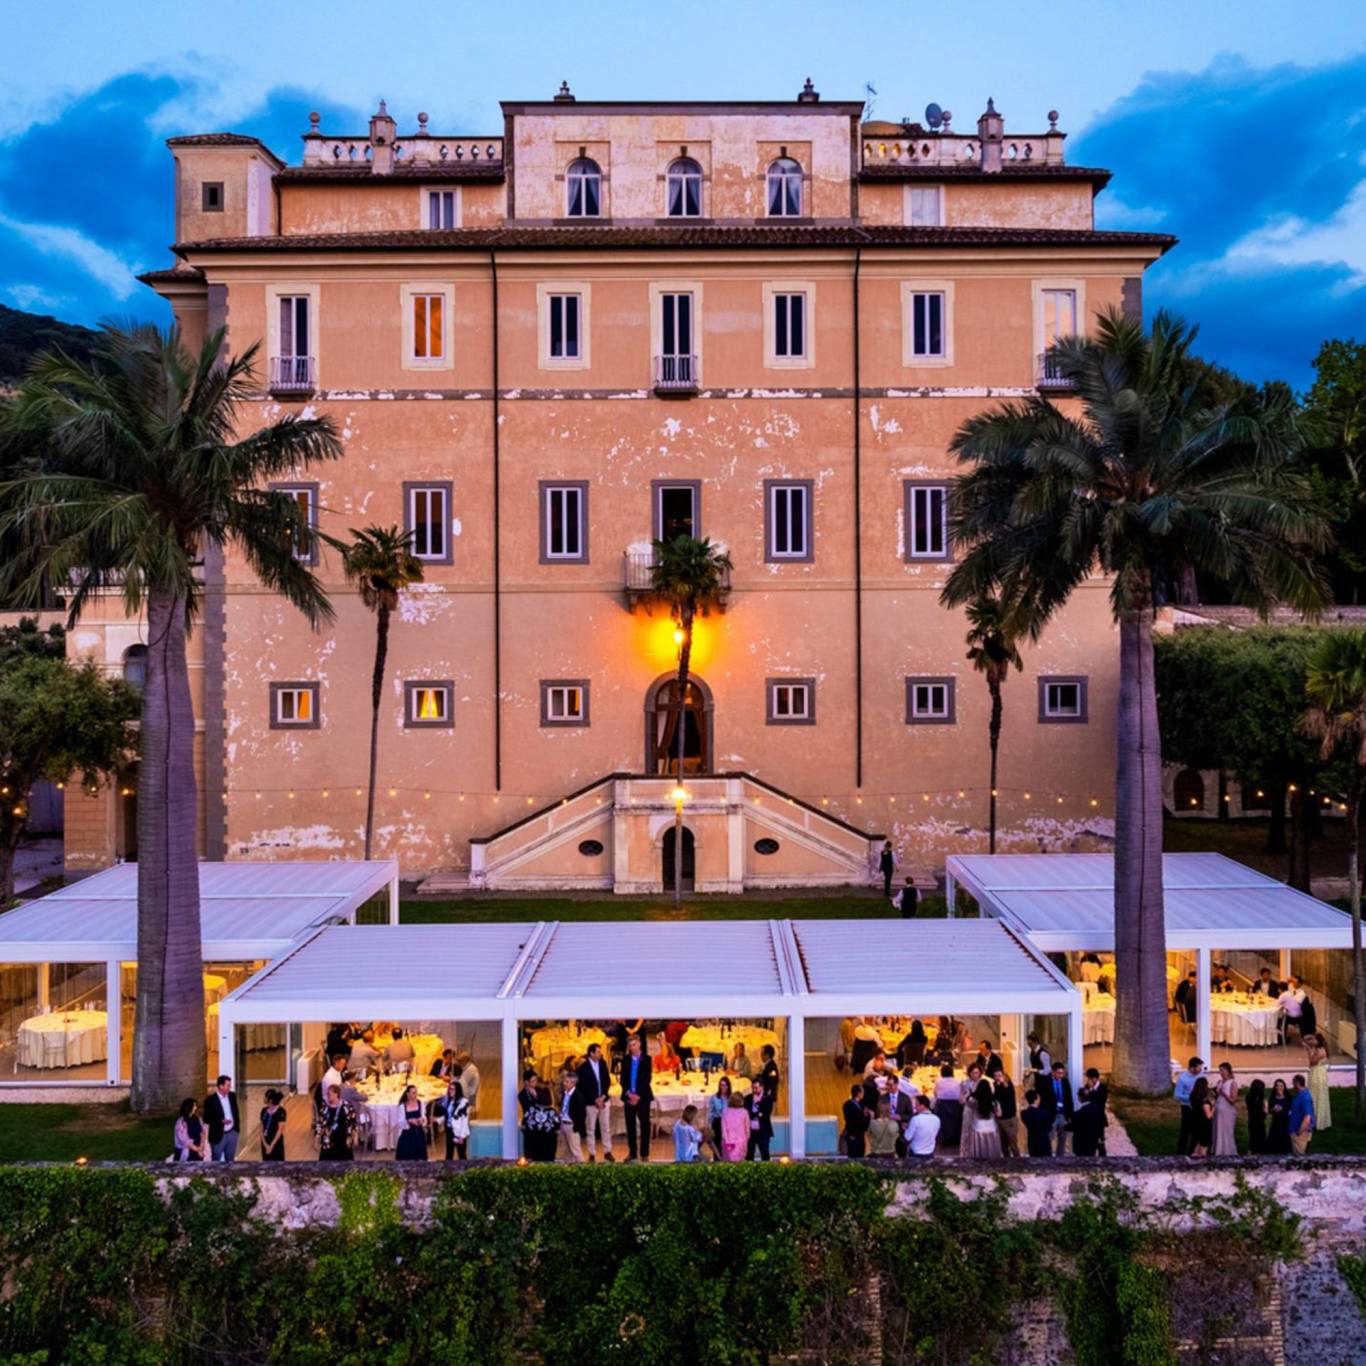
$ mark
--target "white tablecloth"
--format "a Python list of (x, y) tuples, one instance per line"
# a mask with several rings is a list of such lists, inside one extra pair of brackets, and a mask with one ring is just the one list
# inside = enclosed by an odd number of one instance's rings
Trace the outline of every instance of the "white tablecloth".
[[(372, 1082), (361, 1085), (358, 1089), (368, 1097), (363, 1111), (368, 1118), (374, 1148), (379, 1151), (396, 1148), (398, 1136), (406, 1125), (406, 1118), (403, 1111), (402, 1097), (407, 1083), (405, 1079), (394, 1076), (385, 1078), (377, 1085)], [(424, 1107), (445, 1092), (446, 1084), (435, 1078), (419, 1076), (412, 1079)]]
[(1278, 1005), (1267, 1006), (1263, 997), (1221, 993), (1211, 997), (1210, 1029), (1212, 1042), (1234, 1046), (1264, 1046), (1277, 1044), (1277, 1026), (1280, 1013)]
[(598, 1043), (606, 1052), (607, 1036), (601, 1029), (590, 1027), (572, 1029), (566, 1026), (549, 1026), (530, 1033), (529, 1045), (532, 1064), (543, 1081), (551, 1081), (571, 1057), (583, 1060), (591, 1043)]
[[(283, 1024), (263, 1023), (247, 1023), (237, 1027), (245, 1037), (245, 1049), (250, 1052), (285, 1047), (286, 1028)], [(211, 1057), (216, 1055), (218, 1044), (218, 1025), (219, 1005), (216, 1001), (207, 1007), (206, 1020), (207, 1039)]]
[(744, 1043), (746, 1053), (754, 1062), (756, 1068), (761, 1065), (760, 1052), (764, 1045), (772, 1045), (777, 1051), (778, 1039), (776, 1032), (768, 1028), (752, 1025), (737, 1025), (728, 1028), (724, 1034), (719, 1026), (691, 1026), (680, 1039), (681, 1046), (700, 1052), (722, 1053), (729, 1058), (737, 1042)]
[[(422, 1075), (428, 1075), (435, 1061), (440, 1057), (446, 1046), (442, 1038), (433, 1034), (413, 1034), (405, 1032), (404, 1037), (412, 1047), (414, 1052), (412, 1072)], [(393, 1039), (392, 1035), (386, 1032), (375, 1033), (373, 1045), (382, 1057)], [(386, 1068), (392, 1066), (386, 1060), (384, 1064)]]
[(1113, 995), (1101, 991), (1092, 983), (1079, 983), (1083, 994), (1083, 1045), (1112, 1043), (1114, 1039), (1116, 1000)]
[[(657, 1115), (677, 1118), (689, 1104), (696, 1105), (704, 1121), (710, 1096), (715, 1093), (720, 1074), (713, 1073), (709, 1076), (696, 1072), (682, 1074), (679, 1078), (655, 1076), (651, 1081), (655, 1099), (653, 1109)], [(730, 1079), (733, 1092), (742, 1095), (748, 1094), (752, 1084), (749, 1079), (732, 1075)], [(616, 1086), (613, 1099), (618, 1099)]]
[(17, 1032), (17, 1059), (20, 1066), (36, 1068), (65, 1068), (104, 1060), (107, 1056), (107, 1015), (105, 1011), (79, 1010), (32, 1017), (21, 1024)]
[(203, 978), (204, 988), (206, 1001), (211, 1004), (219, 1001), (227, 994), (228, 984), (225, 977), (216, 974), (204, 973)]

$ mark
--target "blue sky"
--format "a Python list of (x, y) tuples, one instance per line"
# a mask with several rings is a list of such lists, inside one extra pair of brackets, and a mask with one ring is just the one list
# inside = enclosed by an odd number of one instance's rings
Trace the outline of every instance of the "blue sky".
[(357, 131), (382, 95), (405, 129), (424, 108), (440, 132), (497, 133), (499, 99), (547, 98), (565, 77), (580, 96), (604, 98), (791, 98), (808, 74), (827, 98), (860, 98), (871, 84), (878, 117), (918, 116), (931, 99), (953, 110), (957, 126), (970, 125), (991, 94), (1011, 126), (1038, 127), (1049, 107), (1061, 110), (1070, 161), (1109, 166), (1116, 178), (1097, 203), (1100, 225), (1171, 231), (1183, 240), (1148, 276), (1147, 306), (1171, 306), (1200, 324), (1204, 353), (1253, 380), (1283, 378), (1302, 388), (1321, 338), (1366, 334), (1366, 7), (1346, 0), (1320, 0), (1309, 8), (1257, 0), (1056, 1), (1046, 8), (854, 7), (827, 0), (692, 0), (688, 5), (526, 1), (501, 9), (435, 0), (426, 6), (389, 8), (338, 0), (321, 7), (278, 0), (141, 0), (133, 7), (70, 0), (58, 11), (35, 4), (9, 10), (0, 62), (0, 302), (87, 323), (128, 313), (164, 319), (163, 306), (132, 278), (137, 271), (169, 263), (171, 159), (162, 142), (171, 133), (229, 128), (259, 135), (281, 155), (296, 161), (310, 108), (322, 110), (324, 130)]

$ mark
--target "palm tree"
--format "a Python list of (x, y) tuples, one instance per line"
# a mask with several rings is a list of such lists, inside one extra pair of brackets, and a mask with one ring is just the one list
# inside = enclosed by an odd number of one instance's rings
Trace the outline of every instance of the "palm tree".
[(1190, 350), (1195, 331), (1162, 312), (1149, 335), (1116, 310), (1098, 317), (1094, 339), (1067, 337), (1050, 350), (1050, 360), (1075, 391), (1081, 411), (1065, 413), (1042, 395), (1003, 405), (972, 418), (957, 431), (951, 449), (969, 469), (955, 479), (950, 501), (952, 534), (964, 552), (941, 596), (946, 605), (960, 605), (992, 592), (1021, 607), (1034, 638), (1082, 582), (1097, 572), (1108, 576), (1120, 640), (1116, 741), (1115, 920), (1118, 996), (1114, 1079), (1119, 1086), (1155, 1094), (1170, 1087), (1164, 907), (1161, 854), (1162, 805), (1160, 748), (1153, 672), (1152, 621), (1155, 608), (1183, 565), (1213, 575), (1239, 600), (1264, 608), (1278, 599), (1311, 611), (1324, 600), (1323, 579), (1312, 558), (1329, 536), (1291, 462), (1299, 444), (1297, 412), (1284, 394), (1262, 394), (1219, 403), (1200, 380)]
[[(1366, 790), (1366, 629), (1335, 629), (1326, 633), (1309, 658), (1305, 687), (1309, 705), (1300, 722), (1303, 733), (1319, 742), (1325, 761), (1340, 753), (1350, 765), (1347, 800), (1349, 906), (1352, 920), (1354, 1021), (1357, 1040), (1366, 1040), (1366, 967), (1363, 963), (1360, 866), (1360, 829), (1362, 797)], [(1359, 1046), (1356, 1051), (1356, 1115), (1366, 1119), (1366, 1055)]]
[[(675, 696), (678, 785), (682, 787), (685, 746), (685, 715), (694, 619), (700, 611), (704, 616), (712, 606), (721, 607), (729, 590), (730, 556), (707, 539), (682, 536), (669, 540), (653, 541), (652, 595), (667, 604), (678, 627), (679, 653)], [(676, 801), (674, 852), (674, 892), (676, 904), (682, 900), (682, 802)]]
[(991, 698), (991, 712), (989, 726), (990, 763), (989, 806), (989, 853), (996, 853), (998, 773), (998, 755), (1003, 709), (1002, 686), (1012, 668), (1019, 672), (1024, 667), (1017, 643), (1027, 632), (1017, 615), (996, 594), (988, 593), (966, 603), (966, 612), (970, 628), (966, 638), (968, 660), (985, 679)]
[(315, 625), (332, 614), (324, 589), (300, 557), (315, 535), (294, 499), (261, 486), (319, 460), (342, 453), (329, 419), (287, 417), (236, 440), (240, 409), (255, 393), (256, 346), (227, 359), (221, 329), (191, 355), (177, 332), (140, 324), (103, 330), (89, 364), (54, 351), (36, 360), (0, 423), (7, 444), (20, 452), (20, 466), (0, 491), (0, 535), (14, 533), (21, 552), (5, 569), (5, 582), (34, 602), (47, 585), (67, 594), (72, 626), (94, 591), (117, 585), (130, 616), (146, 610), (149, 649), (142, 706), (138, 820), (138, 972), (132, 1079), (132, 1104), (139, 1110), (164, 1111), (202, 1090), (206, 1074), (193, 713), (186, 660), (186, 639), (204, 595), (203, 561), (230, 546), (242, 555), (266, 588), (282, 594)]
[(374, 807), (377, 776), (378, 727), (391, 617), (397, 607), (402, 590), (423, 580), (423, 565), (411, 551), (412, 533), (403, 532), (396, 526), (385, 528), (372, 526), (362, 530), (352, 530), (353, 542), (344, 549), (344, 568), (348, 580), (357, 585), (362, 604), (376, 613), (377, 629), (376, 646), (372, 677), (372, 712), (364, 851), (364, 857), (370, 860), (372, 852)]

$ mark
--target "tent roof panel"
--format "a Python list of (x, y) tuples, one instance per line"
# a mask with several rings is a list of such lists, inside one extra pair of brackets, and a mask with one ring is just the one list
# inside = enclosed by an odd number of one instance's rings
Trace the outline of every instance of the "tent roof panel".
[[(1046, 890), (1070, 888), (1114, 888), (1114, 857), (1105, 853), (1061, 854), (954, 855), (950, 859), (951, 868), (964, 882), (973, 883), (986, 892), (1012, 890)], [(1269, 886), (1284, 887), (1276, 879), (1218, 853), (1178, 853), (1163, 855), (1163, 878), (1166, 889)]]

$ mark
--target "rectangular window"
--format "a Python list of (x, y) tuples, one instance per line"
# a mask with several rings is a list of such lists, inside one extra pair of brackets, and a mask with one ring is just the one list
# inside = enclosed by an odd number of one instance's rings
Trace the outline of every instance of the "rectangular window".
[(224, 212), (224, 182), (202, 182), (202, 212)]
[(414, 293), (412, 297), (412, 360), (441, 360), (445, 358), (444, 295), (437, 293)]
[(955, 720), (955, 680), (951, 677), (907, 677), (906, 682), (906, 721), (907, 725), (928, 724), (952, 724)]
[(700, 483), (696, 481), (678, 482), (654, 481), (652, 487), (654, 502), (654, 534), (656, 539), (672, 541), (684, 536), (700, 539)]
[(812, 531), (812, 480), (797, 481), (766, 481), (766, 561), (809, 561), (813, 559)]
[(806, 295), (802, 293), (777, 293), (773, 295), (774, 311), (774, 357), (781, 359), (802, 359), (806, 357), (806, 320), (805, 313)]
[[(272, 491), (289, 497), (297, 505), (299, 517), (310, 531), (316, 531), (318, 524), (318, 485), (314, 483), (292, 485), (276, 484), (271, 486)], [(316, 564), (318, 559), (316, 542), (310, 539), (308, 543), (296, 545), (294, 550), (295, 558), (305, 563)], [(293, 539), (292, 533), (286, 533)]]
[(812, 678), (790, 679), (771, 678), (766, 681), (767, 703), (766, 723), (773, 725), (809, 725), (815, 722), (814, 694), (816, 681)]
[(410, 536), (410, 547), (415, 557), (426, 562), (452, 563), (451, 530), (451, 506), (452, 484), (445, 482), (429, 484), (404, 483), (406, 528)]
[(910, 186), (908, 194), (908, 216), (910, 225), (935, 227), (943, 224), (943, 189), (939, 186)]
[(691, 293), (666, 293), (661, 296), (662, 315), (661, 322), (662, 354), (666, 357), (690, 357), (693, 351), (693, 297)]
[(405, 680), (404, 685), (404, 728), (453, 728), (453, 682), (449, 680), (438, 681), (424, 680)]
[(546, 727), (585, 727), (589, 725), (589, 682), (585, 679), (540, 680), (541, 708), (541, 726)]
[(940, 291), (918, 291), (911, 294), (911, 353), (913, 357), (942, 358), (946, 355), (945, 338), (945, 294)]
[(429, 190), (427, 194), (427, 229), (440, 230), (452, 229), (456, 227), (456, 192), (452, 190)]
[(270, 728), (275, 729), (315, 729), (320, 727), (319, 703), (319, 684), (315, 682), (270, 683)]
[(905, 486), (905, 557), (907, 561), (926, 560), (945, 560), (950, 558), (947, 522), (947, 485), (919, 483), (907, 481)]
[(579, 359), (582, 355), (581, 332), (581, 302), (579, 294), (553, 294), (548, 297), (549, 317), (549, 354), (552, 359)]
[(1039, 722), (1044, 723), (1083, 723), (1087, 721), (1088, 699), (1088, 680), (1083, 676), (1065, 677), (1042, 677), (1038, 679), (1039, 695)]
[(1064, 337), (1075, 335), (1077, 331), (1077, 292), (1073, 289), (1044, 289), (1042, 293), (1043, 321), (1043, 343), (1045, 350)]
[(588, 562), (587, 512), (588, 486), (585, 480), (569, 483), (554, 483), (544, 482), (540, 483), (541, 562)]
[(279, 297), (280, 325), (280, 358), (307, 358), (310, 354), (310, 325), (309, 308), (310, 300), (308, 295), (288, 295)]

